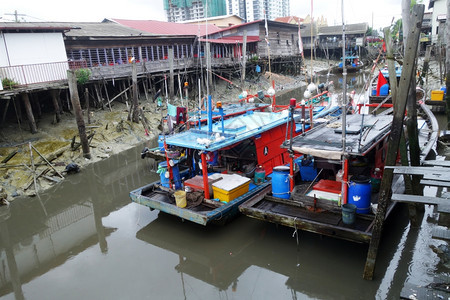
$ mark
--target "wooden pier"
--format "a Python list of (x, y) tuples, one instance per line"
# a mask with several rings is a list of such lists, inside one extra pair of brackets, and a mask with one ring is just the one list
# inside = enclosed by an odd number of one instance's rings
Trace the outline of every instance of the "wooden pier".
[[(431, 238), (446, 241), (450, 241), (450, 205), (450, 195), (447, 191), (439, 196), (427, 196), (400, 194), (393, 194), (391, 199), (396, 201), (410, 204), (433, 205), (437, 206), (436, 210), (438, 214), (438, 223), (439, 227), (433, 227)], [(388, 167), (393, 170), (394, 174), (398, 174), (410, 176), (421, 176), (420, 183), (423, 186), (442, 187), (450, 188), (450, 161), (431, 160), (425, 162), (419, 167), (408, 167), (396, 166)], [(412, 299), (411, 297), (415, 297), (414, 299), (446, 299), (450, 297), (450, 276), (439, 276), (434, 279), (434, 282), (424, 286), (416, 286), (406, 283), (403, 288), (400, 295), (401, 299)]]

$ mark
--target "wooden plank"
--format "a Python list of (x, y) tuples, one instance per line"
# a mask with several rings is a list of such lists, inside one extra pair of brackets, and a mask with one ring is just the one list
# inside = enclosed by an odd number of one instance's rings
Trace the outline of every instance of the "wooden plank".
[(423, 162), (424, 167), (425, 166), (437, 166), (446, 167), (450, 167), (450, 161), (434, 160), (427, 160)]
[(422, 196), (415, 195), (399, 194), (393, 194), (391, 198), (391, 200), (400, 202), (411, 203), (418, 203), (434, 205), (442, 204), (444, 200), (444, 199), (436, 197)]
[(436, 174), (448, 173), (450, 169), (446, 168), (434, 167), (425, 167), (399, 166), (386, 166), (385, 169), (393, 169), (394, 174), (402, 174), (415, 175)]
[(449, 229), (445, 229), (436, 227), (432, 229), (432, 238), (437, 239), (446, 240), (450, 240), (450, 231)]
[(422, 179), (427, 180), (445, 181), (450, 181), (450, 174), (445, 174), (439, 173), (441, 174), (430, 174), (424, 175)]
[(445, 187), (449, 188), (450, 186), (450, 182), (443, 181), (429, 180), (423, 180), (423, 178), (420, 182), (420, 184), (425, 185), (440, 187)]

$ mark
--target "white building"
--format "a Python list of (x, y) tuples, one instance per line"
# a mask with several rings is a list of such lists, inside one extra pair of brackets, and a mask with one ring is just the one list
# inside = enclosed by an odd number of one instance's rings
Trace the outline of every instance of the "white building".
[(63, 32), (72, 29), (68, 27), (52, 26), (47, 23), (0, 23), (0, 79), (9, 79), (21, 85), (62, 80), (67, 79), (67, 70), (69, 70), (63, 36)]
[(227, 13), (233, 15), (237, 15), (242, 18), (247, 22), (264, 19), (266, 14), (268, 20), (273, 20), (279, 17), (284, 17), (290, 15), (290, 9), (289, 0), (247, 0), (243, 1), (235, 0), (227, 0)]
[(440, 23), (445, 23), (445, 22), (447, 18), (446, 13), (447, 15), (447, 0), (430, 0), (428, 9), (433, 9), (432, 14), (432, 30), (431, 34), (432, 38), (432, 42), (433, 44), (437, 42), (438, 41), (439, 33)]

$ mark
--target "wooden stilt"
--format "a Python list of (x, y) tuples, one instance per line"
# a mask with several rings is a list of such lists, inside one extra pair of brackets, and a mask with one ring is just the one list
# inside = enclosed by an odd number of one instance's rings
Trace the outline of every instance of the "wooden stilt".
[(3, 113), (2, 121), (1, 126), (2, 124), (2, 128), (5, 122), (6, 118), (6, 117), (10, 102), (11, 99), (8, 99), (5, 105), (5, 109)]
[(107, 101), (108, 106), (110, 111), (112, 111), (111, 104), (109, 103), (111, 103), (109, 99), (109, 96), (107, 88), (106, 82), (107, 81), (103, 80), (103, 85)]
[[(394, 107), (394, 115), (391, 132), (389, 136), (389, 141), (385, 165), (390, 166), (395, 165), (401, 136), (403, 128), (403, 120), (405, 112), (408, 92), (410, 87), (411, 79), (415, 74), (415, 61), (420, 33), (420, 30), (424, 12), (424, 5), (414, 5), (411, 17), (411, 24), (407, 42), (405, 56), (400, 83)], [(385, 169), (380, 188), (377, 212), (375, 218), (375, 223), (370, 243), (364, 271), (363, 278), (370, 280), (373, 278), (378, 247), (381, 239), (381, 234), (387, 207), (389, 199), (393, 176), (393, 169)]]
[(102, 98), (100, 89), (98, 83), (95, 83), (94, 86), (95, 91), (97, 99), (97, 101), (102, 109), (104, 109), (103, 99)]
[(148, 83), (145, 77), (144, 80), (142, 80), (143, 87), (145, 96), (145, 101), (149, 101), (148, 92)]
[(79, 132), (83, 153), (83, 157), (90, 159), (91, 157), (89, 146), (89, 142), (86, 133), (86, 129), (84, 121), (82, 114), (82, 111), (79, 99), (77, 84), (76, 76), (72, 70), (67, 70), (69, 89), (71, 95), (71, 99), (72, 105), (74, 109), (76, 120)]
[(136, 123), (139, 123), (139, 106), (137, 88), (137, 71), (136, 64), (133, 60), (132, 67), (132, 93), (133, 97), (132, 110), (132, 115), (131, 120)]
[(128, 100), (128, 96), (126, 92), (129, 89), (126, 89), (126, 86), (124, 81), (122, 79), (120, 86), (121, 84), (121, 89), (122, 89), (121, 93), (118, 95), (122, 95), (122, 99), (124, 103), (125, 102)]
[(58, 101), (59, 95), (59, 90), (51, 90), (50, 94), (51, 94), (53, 106), (54, 106), (56, 118), (56, 122), (59, 123), (61, 119), (61, 114), (59, 105)]
[(169, 47), (168, 57), (169, 61), (169, 98), (170, 100), (174, 99), (174, 59), (174, 55), (173, 48), (171, 47)]
[(90, 106), (89, 91), (87, 87), (86, 86), (84, 94), (85, 98), (86, 105), (87, 109), (87, 116), (88, 124), (91, 124), (90, 113)]
[(37, 95), (33, 93), (31, 93), (30, 96), (30, 100), (32, 104), (33, 106), (34, 104), (36, 114), (38, 119), (41, 119), (42, 115), (42, 111), (41, 109), (39, 97), (37, 97)]
[(33, 113), (29, 98), (29, 96), (27, 93), (23, 93), (22, 96), (23, 102), (25, 106), (25, 110), (27, 115), (28, 120), (31, 133), (33, 134), (37, 133), (37, 128), (35, 119)]

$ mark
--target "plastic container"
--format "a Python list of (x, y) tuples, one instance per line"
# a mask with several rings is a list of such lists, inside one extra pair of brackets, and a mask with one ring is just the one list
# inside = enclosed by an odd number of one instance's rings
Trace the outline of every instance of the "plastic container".
[[(167, 163), (168, 162), (164, 161), (158, 164), (159, 169), (166, 169), (165, 172), (160, 172), (160, 178), (161, 184), (165, 187), (172, 188), (170, 185), (170, 180), (168, 176), (166, 176), (166, 172), (168, 172), (167, 165)], [(173, 180), (174, 185), (175, 183), (175, 189), (179, 190), (182, 186), (178, 165), (176, 163), (172, 168)]]
[(370, 178), (366, 176), (362, 175), (353, 176), (350, 182), (348, 190), (348, 203), (356, 205), (357, 209), (356, 212), (362, 214), (367, 214), (370, 212), (371, 192), (371, 187)]
[(442, 101), (444, 98), (444, 91), (442, 90), (432, 90), (431, 92), (431, 96), (430, 100), (433, 101)]
[(385, 96), (389, 95), (389, 84), (385, 84), (380, 87), (380, 91), (379, 95), (381, 96)]
[(340, 169), (336, 174), (336, 182), (343, 182), (343, 179), (344, 173), (343, 169)]
[(260, 166), (256, 168), (254, 176), (254, 183), (256, 184), (260, 184), (264, 182), (265, 178), (265, 169), (261, 166)]
[(273, 168), (272, 175), (272, 194), (273, 196), (278, 198), (289, 199), (290, 197), (290, 183), (289, 176), (290, 168), (286, 166), (278, 166)]
[(355, 220), (355, 216), (357, 208), (356, 205), (348, 203), (342, 205), (342, 222), (345, 224), (349, 225), (353, 224)]
[(379, 168), (375, 168), (371, 175), (371, 180), (370, 178), (371, 186), (371, 192), (374, 193), (378, 192), (380, 187), (381, 181), (381, 172)]
[(174, 192), (175, 202), (176, 200), (176, 206), (182, 208), (186, 207), (187, 204), (186, 199), (186, 192), (181, 190)]
[(216, 198), (223, 202), (229, 202), (244, 194), (248, 192), (251, 179), (235, 174), (231, 175), (221, 174), (224, 178), (212, 184), (213, 188), (214, 198)]
[(316, 178), (317, 174), (317, 170), (314, 166), (314, 159), (312, 158), (305, 158), (303, 155), (298, 161), (301, 179), (303, 181), (312, 181)]

